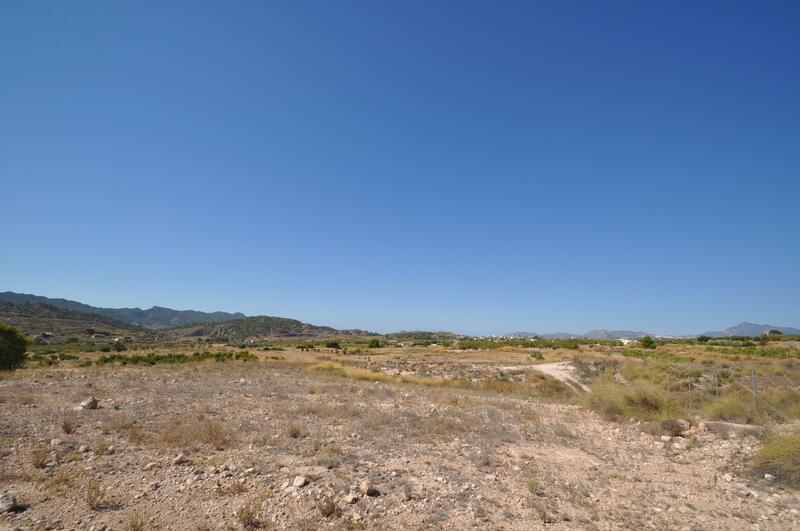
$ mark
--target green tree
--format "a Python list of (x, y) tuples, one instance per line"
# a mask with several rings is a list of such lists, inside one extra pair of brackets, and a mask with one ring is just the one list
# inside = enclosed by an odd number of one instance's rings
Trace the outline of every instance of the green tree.
[(381, 347), (381, 343), (379, 339), (371, 339), (368, 344), (368, 348), (377, 348)]
[(771, 336), (774, 335), (780, 336), (784, 334), (779, 330), (777, 329), (773, 329), (768, 332), (769, 333), (767, 334)]
[(647, 335), (646, 335), (639, 340), (641, 347), (647, 349), (652, 349), (656, 347), (655, 341), (654, 340), (651, 336)]
[(28, 345), (28, 341), (25, 337), (21, 335), (17, 329), (6, 324), (0, 323), (0, 370), (12, 370), (24, 365), (27, 358), (25, 353)]
[(328, 348), (336, 349), (337, 350), (341, 348), (339, 342), (337, 341), (328, 341), (325, 346)]

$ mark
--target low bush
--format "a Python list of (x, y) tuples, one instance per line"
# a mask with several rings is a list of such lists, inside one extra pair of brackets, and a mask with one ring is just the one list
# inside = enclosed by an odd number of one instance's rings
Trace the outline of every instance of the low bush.
[(622, 386), (604, 378), (590, 386), (592, 392), (583, 396), (582, 401), (590, 408), (598, 412), (608, 419), (617, 421), (629, 418), (634, 418), (646, 420), (662, 420), (668, 418), (681, 416), (682, 408), (675, 398), (656, 385), (642, 382), (636, 382), (629, 386)]
[(800, 429), (789, 434), (781, 435), (775, 435), (769, 438), (762, 447), (755, 455), (753, 460), (755, 469), (758, 473), (770, 473), (780, 481), (792, 484), (800, 484)]

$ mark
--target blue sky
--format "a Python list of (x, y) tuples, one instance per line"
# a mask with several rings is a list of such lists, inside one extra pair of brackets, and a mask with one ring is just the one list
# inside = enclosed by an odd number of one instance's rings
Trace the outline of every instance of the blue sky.
[(518, 330), (582, 332), (590, 328), (632, 328), (664, 333), (688, 333), (723, 328), (743, 320), (800, 327), (800, 67), (800, 5), (796, 2), (57, 2), (8, 1), (0, 4), (0, 176), (6, 244), (0, 252), (0, 288), (111, 306), (163, 306), (289, 316), (316, 323), (376, 330), (442, 329), (479, 334)]

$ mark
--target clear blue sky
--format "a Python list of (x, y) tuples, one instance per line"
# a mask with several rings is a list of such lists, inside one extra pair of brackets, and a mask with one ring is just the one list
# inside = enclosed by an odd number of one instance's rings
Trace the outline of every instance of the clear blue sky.
[(0, 288), (111, 306), (163, 306), (289, 316), (315, 323), (377, 330), (444, 329), (475, 334), (622, 327), (665, 333), (687, 333), (723, 328), (743, 320), (800, 327), (800, 2), (558, 2), (196, 2), (17, 2), (0, 3), (0, 174), (5, 245), (0, 253)]

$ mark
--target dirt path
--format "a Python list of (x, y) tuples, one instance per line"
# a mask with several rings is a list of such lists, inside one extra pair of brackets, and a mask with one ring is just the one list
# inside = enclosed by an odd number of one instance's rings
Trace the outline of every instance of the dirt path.
[(579, 381), (575, 367), (568, 361), (563, 362), (545, 363), (541, 364), (501, 367), (502, 370), (518, 370), (523, 369), (527, 370), (531, 369), (536, 370), (544, 374), (557, 379), (572, 387), (585, 392), (590, 392), (589, 388)]

